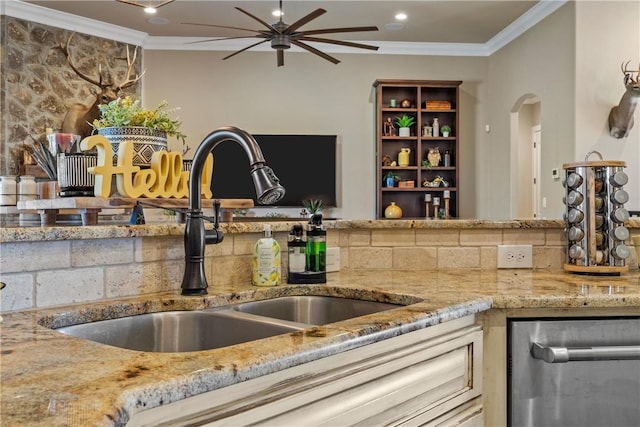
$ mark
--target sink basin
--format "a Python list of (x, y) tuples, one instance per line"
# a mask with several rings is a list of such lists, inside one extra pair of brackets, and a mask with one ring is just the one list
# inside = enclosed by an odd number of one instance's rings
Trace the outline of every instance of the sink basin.
[(290, 296), (245, 303), (234, 306), (233, 309), (241, 312), (294, 322), (315, 325), (323, 325), (400, 307), (400, 305), (380, 302), (325, 296)]
[(237, 304), (228, 306), (190, 311), (173, 311), (150, 313), (120, 318), (97, 321), (57, 328), (58, 332), (108, 345), (133, 350), (151, 352), (187, 352), (213, 349), (242, 343), (300, 330), (316, 325), (322, 325), (399, 307), (400, 305), (335, 297), (319, 296), (288, 296), (265, 300)]
[(241, 317), (230, 311), (214, 311), (201, 310), (197, 311), (173, 311), (144, 314), (121, 318), (98, 321), (58, 328), (59, 332), (113, 346), (134, 350), (152, 352), (184, 352), (205, 350), (228, 346), (303, 329), (306, 325), (289, 325), (275, 320)]

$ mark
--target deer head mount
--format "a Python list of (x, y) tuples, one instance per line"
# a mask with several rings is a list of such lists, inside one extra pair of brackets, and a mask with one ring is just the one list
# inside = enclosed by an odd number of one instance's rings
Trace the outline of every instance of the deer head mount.
[(70, 106), (63, 120), (62, 129), (62, 133), (71, 133), (80, 135), (84, 138), (92, 134), (93, 129), (91, 125), (94, 119), (98, 118), (101, 114), (98, 106), (109, 102), (118, 98), (123, 90), (137, 83), (144, 76), (144, 71), (132, 77), (137, 57), (138, 47), (134, 49), (132, 55), (128, 44), (126, 50), (126, 57), (117, 59), (125, 59), (127, 63), (127, 68), (125, 78), (120, 82), (114, 82), (111, 76), (113, 74), (110, 70), (102, 71), (102, 65), (98, 66), (97, 77), (93, 77), (81, 71), (79, 67), (74, 61), (70, 51), (70, 47), (72, 39), (75, 33), (71, 33), (65, 45), (61, 44), (59, 47), (65, 56), (70, 67), (79, 77), (97, 87), (96, 96), (91, 105), (77, 103)]
[(610, 112), (608, 120), (609, 124), (609, 131), (610, 135), (618, 139), (627, 137), (634, 124), (634, 113), (637, 105), (640, 99), (640, 65), (638, 70), (627, 70), (630, 61), (621, 64), (621, 69), (624, 76), (624, 84), (626, 89), (618, 105), (613, 107)]

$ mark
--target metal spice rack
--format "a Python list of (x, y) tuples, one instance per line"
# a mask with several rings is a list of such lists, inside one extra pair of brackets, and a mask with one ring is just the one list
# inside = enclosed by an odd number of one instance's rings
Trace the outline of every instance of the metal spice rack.
[[(618, 275), (629, 270), (624, 260), (630, 256), (630, 250), (625, 242), (629, 237), (629, 231), (624, 224), (629, 217), (629, 213), (623, 206), (628, 200), (628, 194), (623, 188), (629, 177), (623, 172), (626, 165), (624, 161), (603, 161), (600, 153), (594, 151), (587, 154), (584, 162), (564, 164), (565, 176), (563, 183), (565, 190), (564, 200), (566, 207), (565, 218), (566, 224), (565, 233), (567, 241), (565, 270), (569, 272), (600, 275)], [(593, 153), (600, 157), (600, 161), (587, 161)]]

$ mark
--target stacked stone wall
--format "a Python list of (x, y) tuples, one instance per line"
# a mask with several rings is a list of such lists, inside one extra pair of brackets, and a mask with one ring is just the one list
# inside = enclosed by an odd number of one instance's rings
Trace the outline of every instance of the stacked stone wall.
[[(31, 144), (36, 139), (44, 140), (46, 128), (51, 128), (55, 131), (61, 128), (64, 117), (71, 105), (79, 103), (89, 106), (95, 101), (98, 87), (81, 78), (72, 70), (59, 46), (65, 44), (72, 32), (67, 30), (2, 15), (0, 23), (1, 56), (0, 75), (2, 82), (0, 93), (2, 109), (0, 123), (0, 175), (19, 174), (24, 144)], [(126, 54), (127, 44), (84, 34), (74, 34), (70, 50), (76, 64), (81, 72), (98, 80), (101, 66), (103, 79), (112, 78), (119, 83), (126, 75)], [(134, 74), (140, 73), (142, 61), (142, 49), (138, 48)], [(140, 83), (127, 88), (127, 93), (138, 95), (140, 91)], [(134, 45), (129, 49), (133, 53)]]

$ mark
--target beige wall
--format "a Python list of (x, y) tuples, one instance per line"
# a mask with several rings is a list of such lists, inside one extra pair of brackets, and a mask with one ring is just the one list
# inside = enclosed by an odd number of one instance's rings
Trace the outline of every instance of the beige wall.
[[(342, 205), (329, 215), (349, 219), (374, 218), (375, 212), (374, 109), (372, 84), (375, 79), (433, 79), (462, 80), (460, 114), (462, 121), (460, 132), (460, 216), (464, 218), (509, 218), (516, 216), (511, 181), (518, 168), (511, 164), (510, 111), (521, 96), (530, 92), (541, 99), (543, 197), (549, 202), (542, 217), (559, 218), (563, 212), (561, 184), (551, 178), (551, 168), (561, 168), (563, 163), (582, 159), (587, 151), (598, 149), (609, 159), (624, 159), (628, 162), (630, 200), (628, 207), (633, 210), (640, 209), (640, 126), (636, 125), (628, 139), (618, 140), (608, 136), (605, 124), (609, 109), (617, 103), (623, 91), (618, 63), (630, 59), (634, 64), (640, 57), (640, 4), (636, 1), (596, 1), (592, 2), (569, 2), (514, 41), (489, 57), (459, 57), (347, 54), (336, 55), (344, 61), (336, 66), (307, 53), (286, 53), (286, 67), (275, 67), (275, 53), (246, 52), (226, 61), (220, 61), (227, 52), (145, 50), (144, 67), (146, 71), (143, 91), (146, 104), (151, 105), (163, 99), (182, 108), (180, 112), (191, 146), (197, 145), (208, 132), (222, 125), (236, 125), (257, 133), (336, 133), (341, 139)], [(5, 141), (0, 141), (3, 155), (9, 155)], [(3, 110), (3, 130), (10, 126)], [(491, 125), (491, 132), (485, 132), (485, 124)]]
[[(182, 109), (180, 113), (190, 145), (197, 145), (209, 131), (221, 126), (234, 125), (255, 133), (313, 133), (339, 135), (342, 143), (342, 194), (341, 207), (332, 211), (330, 215), (346, 219), (366, 219), (375, 217), (375, 172), (374, 93), (372, 84), (377, 79), (411, 79), (462, 80), (460, 113), (462, 118), (460, 134), (462, 217), (471, 218), (476, 216), (473, 182), (475, 174), (474, 158), (480, 120), (476, 115), (483, 111), (487, 59), (463, 57), (387, 56), (361, 54), (337, 55), (343, 62), (336, 66), (308, 53), (286, 53), (284, 67), (276, 67), (274, 53), (247, 52), (226, 61), (220, 59), (228, 53), (212, 52), (156, 51), (148, 49), (145, 53), (145, 78), (143, 93), (146, 103), (153, 104), (164, 98)], [(292, 158), (291, 161), (309, 162), (311, 173), (313, 160), (310, 152), (308, 158)], [(290, 214), (297, 215), (299, 209), (293, 209)]]
[[(477, 153), (477, 187), (478, 197), (486, 201), (478, 208), (478, 216), (484, 218), (509, 218), (512, 208), (506, 195), (511, 193), (512, 177), (519, 175), (519, 165), (510, 163), (512, 144), (510, 136), (510, 112), (519, 99), (526, 94), (536, 95), (540, 100), (540, 121), (542, 129), (542, 196), (548, 199), (548, 208), (542, 211), (543, 217), (560, 218), (564, 207), (562, 203), (562, 186), (551, 178), (551, 169), (573, 158), (574, 86), (574, 3), (568, 3), (514, 41), (490, 57), (488, 87), (490, 99), (486, 118), (491, 125), (490, 143)], [(481, 165), (498, 165), (495, 167), (481, 167)], [(492, 186), (485, 186), (485, 182), (491, 182)]]
[(576, 98), (575, 151), (573, 161), (583, 161), (587, 153), (593, 150), (598, 150), (606, 160), (624, 160), (627, 164), (626, 172), (629, 176), (629, 183), (624, 189), (632, 196), (626, 207), (631, 210), (640, 210), (640, 109), (635, 110), (635, 124), (629, 136), (623, 139), (617, 139), (608, 135), (608, 117), (611, 107), (618, 104), (624, 92), (623, 77), (620, 67), (622, 62), (631, 61), (629, 68), (637, 70), (640, 65), (640, 1), (598, 1), (596, 2), (577, 2), (576, 7), (576, 69), (575, 76)]

